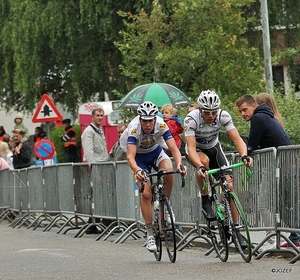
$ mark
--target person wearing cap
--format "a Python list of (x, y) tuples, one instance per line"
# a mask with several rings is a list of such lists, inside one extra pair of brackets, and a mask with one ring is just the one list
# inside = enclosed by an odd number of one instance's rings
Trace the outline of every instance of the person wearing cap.
[(15, 123), (14, 126), (14, 130), (18, 129), (19, 130), (23, 132), (23, 136), (22, 141), (24, 142), (28, 140), (29, 138), (29, 133), (28, 129), (24, 123), (23, 122), (23, 114), (19, 112), (18, 112), (15, 117), (14, 122)]
[[(142, 213), (145, 221), (147, 233), (147, 241), (146, 248), (151, 252), (156, 252), (157, 250), (155, 239), (153, 235), (152, 222), (152, 206), (151, 202), (152, 196), (150, 182), (145, 173), (150, 173), (151, 167), (156, 170), (161, 169), (172, 172), (173, 168), (172, 162), (168, 155), (164, 152), (164, 148), (170, 149), (178, 171), (185, 175), (188, 169), (182, 165), (182, 158), (179, 150), (176, 145), (175, 141), (166, 123), (161, 118), (157, 117), (158, 113), (158, 109), (156, 105), (151, 102), (147, 101), (139, 105), (137, 111), (138, 115), (131, 121), (126, 129), (120, 137), (120, 144), (122, 149), (127, 151), (127, 163), (134, 173), (138, 187), (141, 189), (141, 183), (145, 181), (144, 190), (141, 195), (141, 200), (140, 204)], [(174, 182), (174, 175), (164, 175), (164, 186), (167, 197), (170, 197)], [(173, 213), (166, 213), (166, 219), (170, 224), (171, 215), (175, 218)]]
[(72, 126), (71, 125), (71, 120), (67, 118), (62, 121), (63, 127), (64, 125), (65, 132), (61, 137), (61, 141), (65, 142), (64, 143), (64, 147), (66, 158), (66, 162), (76, 162), (77, 154), (77, 144), (76, 133)]

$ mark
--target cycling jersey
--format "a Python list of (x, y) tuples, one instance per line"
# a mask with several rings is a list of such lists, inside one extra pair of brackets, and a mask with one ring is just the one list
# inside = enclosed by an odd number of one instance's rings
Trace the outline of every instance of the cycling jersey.
[(170, 159), (166, 154), (162, 148), (168, 148), (165, 141), (173, 138), (169, 129), (165, 122), (160, 117), (156, 117), (156, 122), (153, 131), (149, 134), (144, 133), (141, 127), (140, 121), (140, 117), (138, 115), (130, 122), (128, 126), (122, 134), (120, 138), (120, 145), (123, 150), (127, 150), (127, 144), (135, 145), (137, 146), (137, 150), (135, 158), (137, 164), (141, 169), (146, 170), (149, 172), (152, 166), (157, 171), (160, 162), (165, 159)]
[[(220, 144), (218, 136), (220, 130), (223, 125), (227, 132), (230, 130), (235, 128), (230, 114), (226, 111), (219, 109), (216, 118), (213, 123), (207, 124), (202, 117), (200, 110), (194, 110), (189, 113), (184, 120), (185, 136), (195, 136), (196, 140), (196, 146), (197, 152), (202, 152), (209, 157), (209, 169), (217, 168), (224, 165), (228, 165), (228, 161)], [(219, 173), (213, 175), (217, 180), (219, 177), (221, 172), (217, 172)], [(232, 176), (232, 171), (228, 169), (225, 173)], [(190, 161), (188, 155), (187, 146), (186, 149), (187, 155), (186, 157), (188, 161)]]
[(230, 114), (226, 111), (219, 109), (216, 118), (212, 124), (207, 124), (202, 117), (200, 110), (194, 110), (188, 113), (184, 120), (184, 124), (185, 136), (195, 136), (196, 140), (196, 147), (200, 149), (209, 149), (215, 146), (219, 141), (218, 135), (220, 130), (223, 126), (227, 132), (235, 127), (232, 120)]
[(137, 154), (141, 153), (142, 154), (148, 153), (154, 151), (159, 145), (164, 148), (168, 148), (165, 142), (167, 140), (173, 138), (168, 127), (161, 117), (156, 117), (156, 123), (155, 123), (153, 131), (149, 134), (144, 133), (142, 130), (139, 118), (139, 115), (131, 121), (126, 129), (122, 134), (120, 138), (120, 145), (123, 150), (127, 150), (127, 144), (137, 145)]

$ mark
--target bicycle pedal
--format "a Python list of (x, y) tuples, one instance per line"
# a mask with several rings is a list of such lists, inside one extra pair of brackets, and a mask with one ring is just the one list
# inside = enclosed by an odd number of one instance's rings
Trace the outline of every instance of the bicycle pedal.
[(216, 225), (210, 225), (210, 229), (213, 230), (217, 230), (218, 228), (218, 226)]

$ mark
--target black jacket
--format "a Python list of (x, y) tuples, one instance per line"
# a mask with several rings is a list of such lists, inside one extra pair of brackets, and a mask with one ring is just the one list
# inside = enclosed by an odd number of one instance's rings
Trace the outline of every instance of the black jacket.
[(248, 142), (248, 154), (250, 155), (253, 150), (255, 150), (264, 148), (273, 147), (277, 148), (279, 146), (292, 145), (292, 144), (285, 131), (278, 121), (274, 118), (274, 114), (268, 106), (264, 104), (260, 104), (254, 111), (254, 113), (250, 121), (251, 126), (250, 131)]
[(32, 153), (31, 146), (29, 141), (25, 141), (23, 144), (19, 154), (15, 155), (14, 153), (13, 158), (13, 163), (14, 169), (19, 169), (29, 167), (32, 163)]

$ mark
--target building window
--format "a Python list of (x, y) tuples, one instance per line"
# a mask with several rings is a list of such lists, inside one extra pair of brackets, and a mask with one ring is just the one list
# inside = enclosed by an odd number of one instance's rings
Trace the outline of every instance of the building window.
[(280, 91), (283, 95), (285, 93), (284, 84), (284, 73), (283, 66), (275, 66), (277, 67), (272, 67), (273, 72), (273, 76), (274, 86), (279, 93)]

